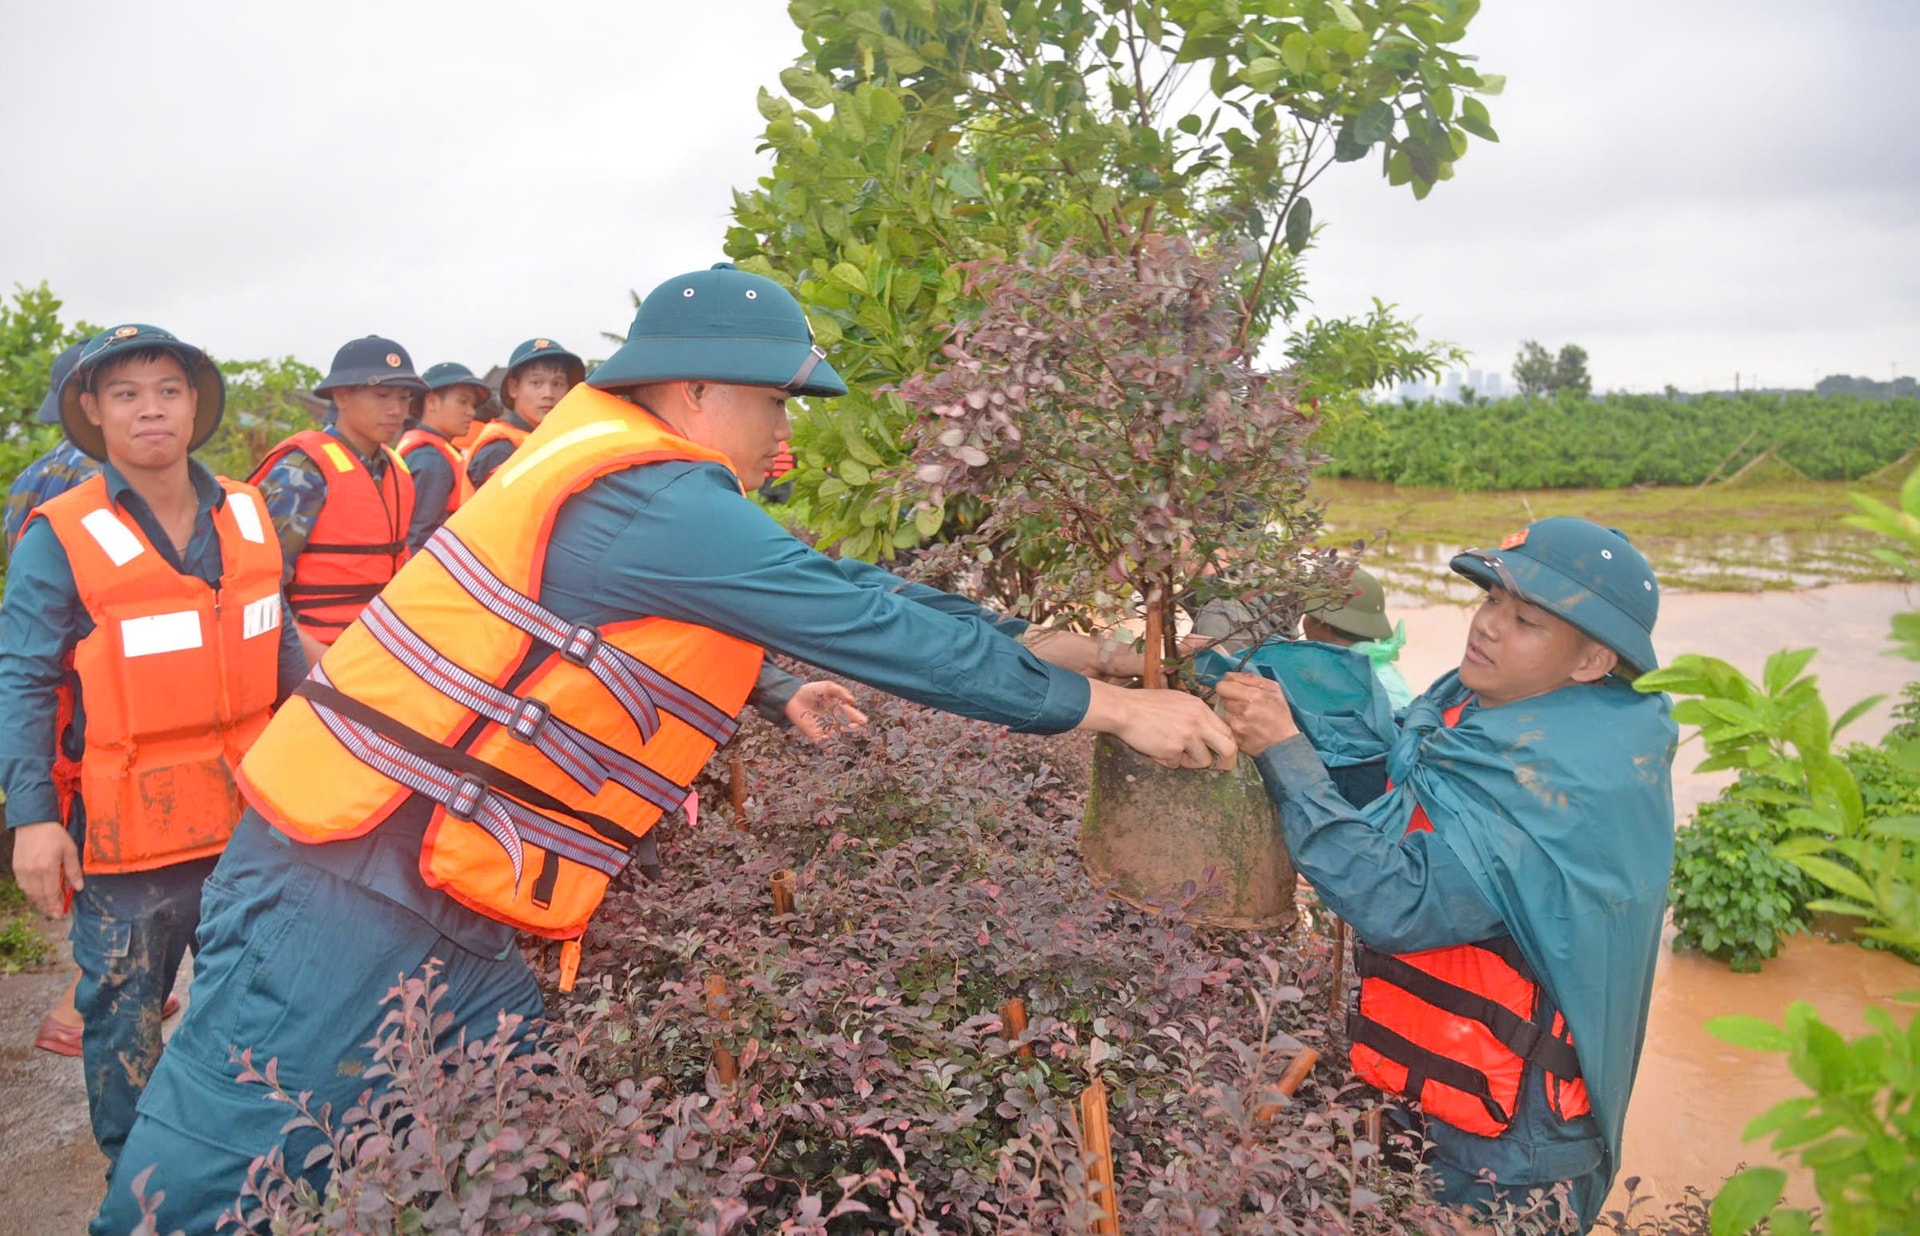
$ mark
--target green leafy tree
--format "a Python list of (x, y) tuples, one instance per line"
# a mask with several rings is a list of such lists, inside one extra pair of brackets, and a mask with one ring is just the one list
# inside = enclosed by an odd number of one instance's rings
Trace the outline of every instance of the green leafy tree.
[(8, 486), (27, 464), (58, 442), (59, 429), (37, 424), (37, 410), (49, 387), (52, 362), (67, 347), (98, 332), (100, 328), (83, 322), (64, 323), (60, 316), (62, 302), (44, 281), (31, 288), (17, 283), (10, 301), (0, 301), (0, 487)]
[(1565, 344), (1561, 349), (1553, 364), (1551, 386), (1551, 393), (1570, 392), (1584, 398), (1591, 393), (1591, 380), (1587, 370), (1588, 355), (1585, 349), (1573, 344)]
[(293, 432), (315, 426), (314, 416), (297, 395), (321, 381), (320, 371), (289, 356), (262, 359), (220, 362), (227, 395), (222, 426), (197, 455), (215, 473), (244, 479), (272, 447)]
[(1530, 397), (1545, 395), (1551, 392), (1555, 376), (1553, 356), (1540, 344), (1532, 339), (1522, 343), (1512, 366), (1512, 375), (1521, 395)]
[(789, 6), (807, 50), (780, 78), (788, 97), (760, 95), (774, 167), (753, 191), (738, 194), (726, 249), (737, 262), (793, 286), (854, 393), (806, 408), (795, 429), (799, 492), (817, 529), (848, 553), (872, 558), (923, 535), (877, 477), (902, 463), (901, 434), (912, 415), (890, 387), (928, 366), (962, 307), (956, 264), (1071, 242), (1109, 253), (1131, 252), (1151, 233), (1206, 235), (1236, 260), (1235, 286), (1248, 305), (1239, 346), (1255, 350), (1274, 321), (1293, 316), (1301, 295), (1298, 257), (1311, 243), (1315, 218), (1306, 191), (1331, 164), (1377, 156), (1386, 179), (1424, 197), (1477, 137), (1498, 140), (1482, 100), (1502, 87), (1457, 50), (1478, 0), (1345, 3), (1340, 0), (1288, 0), (1245, 11), (1205, 0), (797, 0)]

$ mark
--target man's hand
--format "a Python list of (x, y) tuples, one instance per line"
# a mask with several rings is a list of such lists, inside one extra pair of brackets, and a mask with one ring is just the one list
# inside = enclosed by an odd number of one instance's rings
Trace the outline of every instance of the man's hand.
[(784, 713), (800, 735), (812, 743), (819, 744), (836, 728), (858, 728), (868, 723), (868, 717), (855, 706), (854, 696), (841, 684), (829, 681), (812, 681), (801, 686), (787, 703)]
[(1221, 679), (1216, 692), (1225, 720), (1241, 750), (1256, 756), (1271, 746), (1299, 734), (1280, 684), (1260, 676), (1246, 673), (1230, 673)]
[(49, 918), (60, 918), (65, 912), (66, 891), (80, 889), (84, 884), (79, 849), (63, 825), (49, 821), (19, 826), (13, 830), (14, 848), (13, 870), (16, 882), (35, 905)]
[(1128, 690), (1090, 679), (1091, 695), (1088, 711), (1079, 728), (1112, 734), (1129, 746), (1166, 767), (1232, 769), (1238, 756), (1228, 727), (1198, 698), (1177, 690)]

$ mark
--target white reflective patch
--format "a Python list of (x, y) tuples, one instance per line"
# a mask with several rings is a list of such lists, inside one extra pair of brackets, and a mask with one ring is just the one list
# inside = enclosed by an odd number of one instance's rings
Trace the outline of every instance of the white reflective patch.
[(510, 486), (524, 474), (551, 456), (578, 443), (621, 431), (627, 427), (622, 421), (608, 420), (592, 422), (561, 434), (529, 453), (516, 452), (510, 464), (499, 473), (501, 486)]
[(89, 532), (116, 567), (123, 566), (144, 551), (138, 536), (110, 510), (102, 508), (90, 512), (81, 519), (82, 526)]
[(250, 639), (277, 629), (280, 625), (282, 613), (280, 593), (276, 592), (247, 604), (243, 611), (243, 639)]
[(202, 646), (203, 640), (199, 614), (194, 611), (182, 611), (125, 620), (121, 622), (123, 656), (130, 658), (194, 649)]
[(258, 505), (250, 494), (237, 492), (229, 494), (227, 506), (245, 540), (258, 544), (265, 544), (264, 525)]

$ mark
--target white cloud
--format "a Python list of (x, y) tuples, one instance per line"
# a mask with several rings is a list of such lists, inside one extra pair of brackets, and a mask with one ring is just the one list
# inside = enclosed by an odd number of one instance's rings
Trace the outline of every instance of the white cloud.
[[(748, 186), (764, 166), (754, 96), (800, 48), (780, 0), (408, 3), (143, 5), (105, 0), (93, 4), (16, 6), (0, 56), (0, 127), (15, 175), (0, 202), (0, 285), (44, 278), (85, 318), (156, 320), (227, 357), (291, 352), (321, 367), (341, 341), (374, 330), (400, 338), (423, 364), (451, 358), (484, 368), (533, 333), (599, 354), (598, 330), (625, 328), (629, 290), (720, 258), (732, 188)], [(1339, 168), (1312, 194), (1325, 228), (1309, 269), (1314, 313), (1354, 313), (1380, 295), (1474, 352), (1476, 366), (1504, 368), (1522, 337), (1587, 345), (1600, 386), (1726, 385), (1735, 371), (1801, 384), (1830, 371), (1920, 371), (1920, 160), (1907, 93), (1920, 7), (1893, 0), (1840, 3), (1503, 0), (1478, 17), (1467, 45), (1510, 85), (1492, 107), (1503, 143), (1477, 146), (1424, 204), (1384, 184), (1372, 163)]]

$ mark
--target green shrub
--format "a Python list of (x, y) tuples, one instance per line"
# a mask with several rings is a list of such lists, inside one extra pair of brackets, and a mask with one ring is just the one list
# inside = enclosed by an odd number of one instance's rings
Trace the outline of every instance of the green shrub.
[(1771, 449), (1776, 459), (1815, 481), (1855, 480), (1888, 466), (1920, 442), (1920, 400), (1793, 396), (1704, 397), (1685, 401), (1648, 396), (1612, 395), (1597, 399), (1520, 398), (1485, 404), (1381, 404), (1367, 419), (1331, 426), (1318, 441), (1332, 458), (1327, 474), (1401, 484), (1479, 490), (1698, 484), (1717, 474), (1724, 477)]
[[(1710, 1210), (1713, 1236), (1742, 1236), (1764, 1220), (1771, 1236), (1822, 1231), (1839, 1236), (1874, 1236), (1920, 1232), (1920, 1012), (1902, 1030), (1885, 1010), (1870, 1006), (1865, 1015), (1874, 1028), (1871, 1033), (1846, 1041), (1805, 1002), (1794, 1002), (1780, 1026), (1755, 1017), (1729, 1016), (1708, 1021), (1708, 1029), (1724, 1041), (1756, 1050), (1787, 1054), (1795, 1076), (1809, 1088), (1810, 1096), (1784, 1100), (1751, 1122), (1743, 1133), (1746, 1141), (1772, 1135), (1774, 1151), (1812, 1170), (1821, 1214), (1781, 1206), (1787, 1173), (1772, 1167), (1749, 1168), (1727, 1180)], [(1920, 992), (1904, 992), (1894, 999), (1920, 1003)]]
[(1795, 867), (1773, 854), (1773, 847), (1788, 834), (1780, 813), (1738, 796), (1737, 788), (1726, 797), (1702, 806), (1692, 826), (1677, 835), (1670, 898), (1676, 930), (1674, 950), (1696, 949), (1729, 965), (1735, 972), (1753, 972), (1777, 952), (1781, 936), (1805, 931), (1811, 918), (1806, 904), (1819, 894), (1819, 887)]

